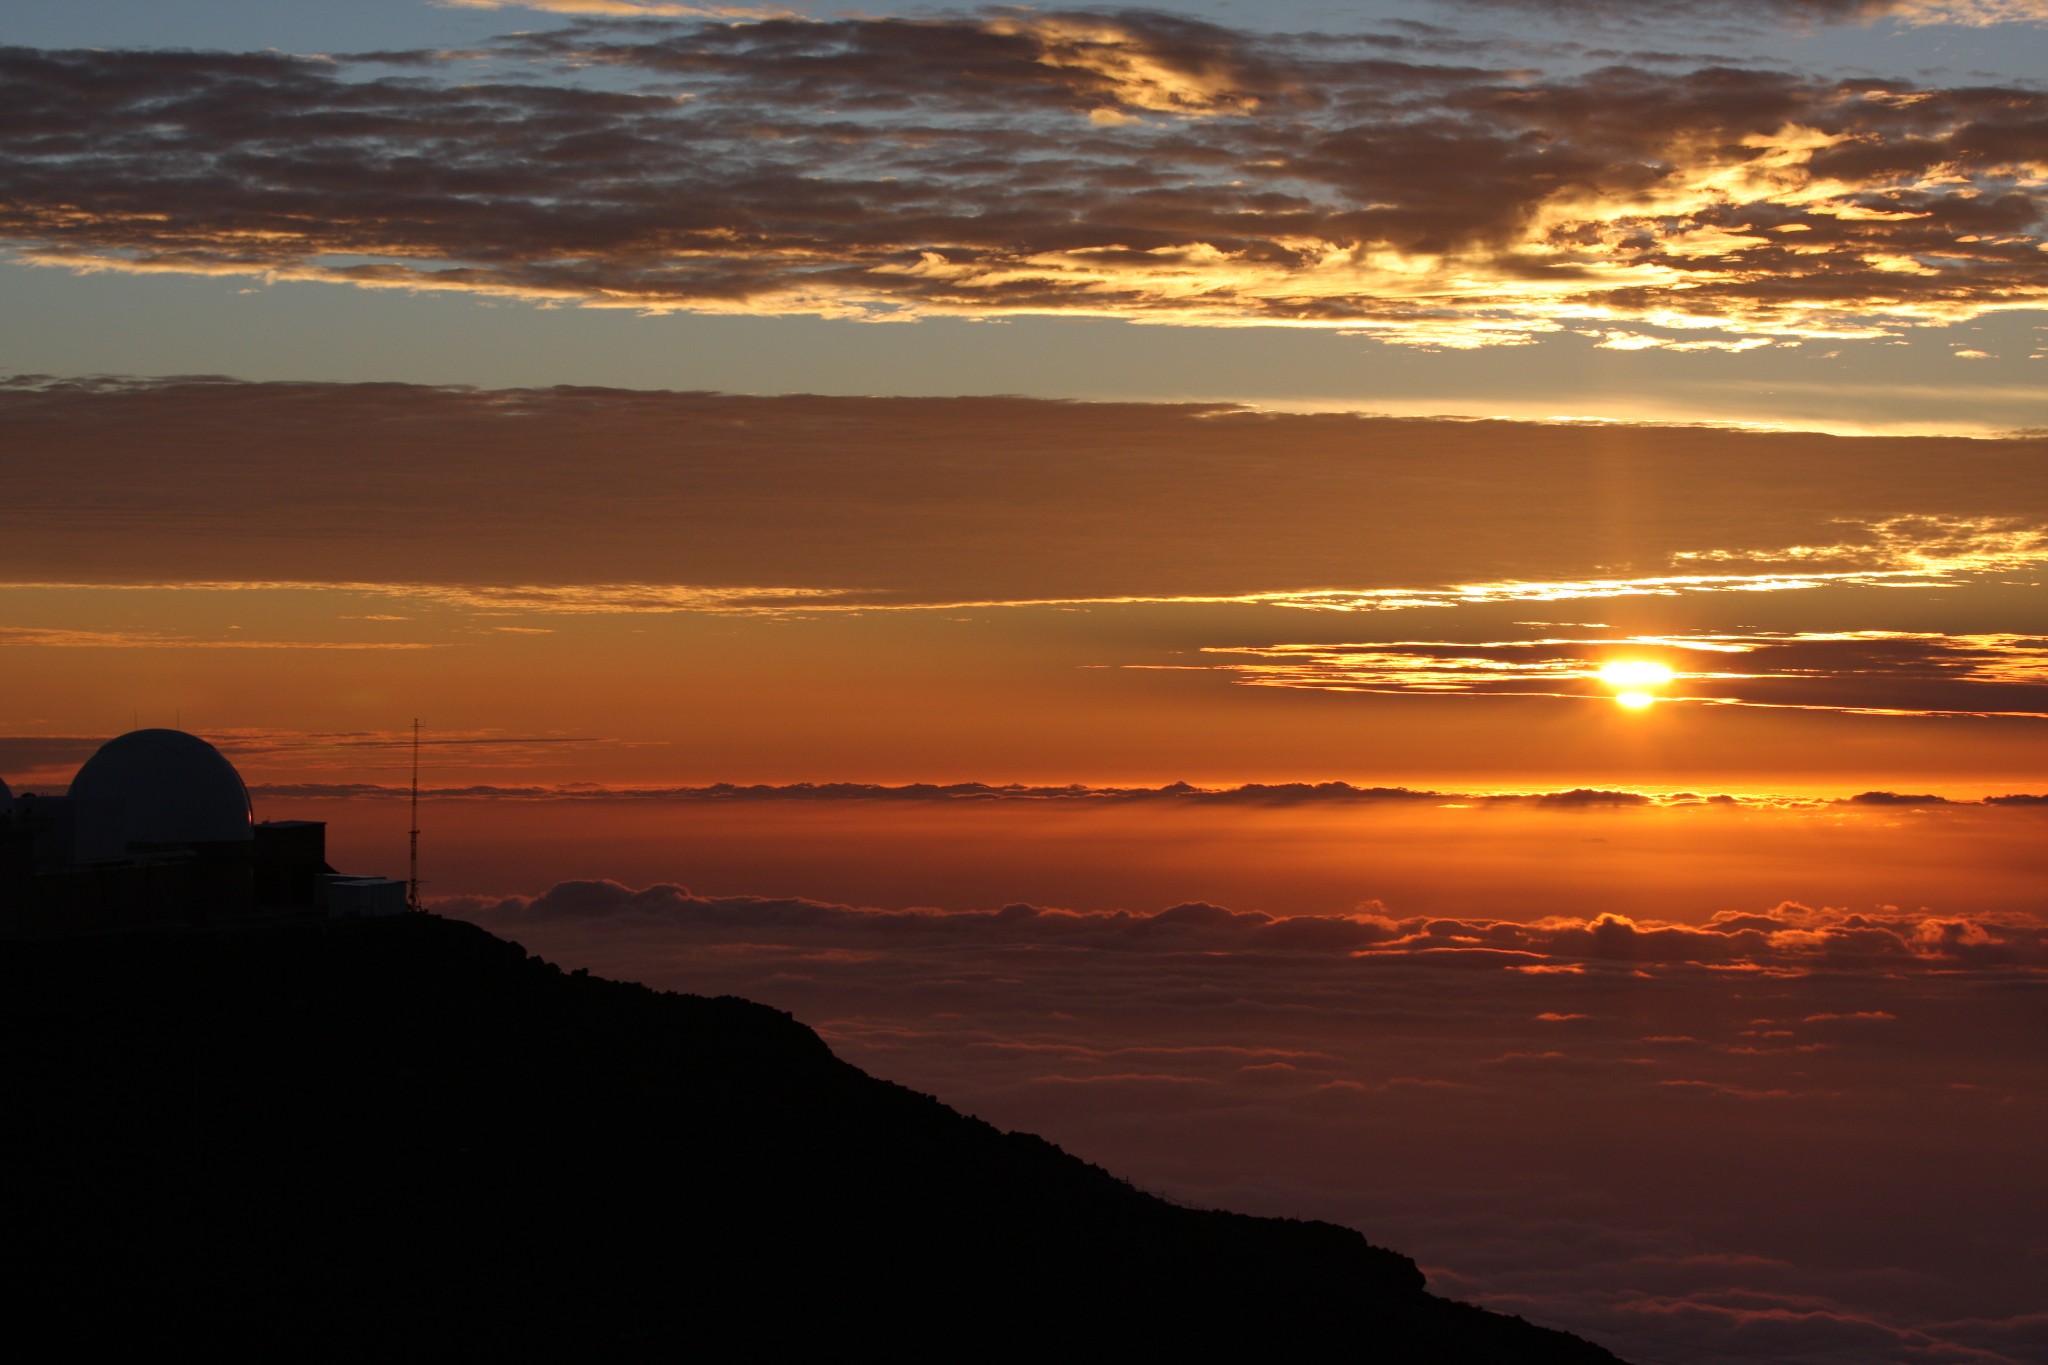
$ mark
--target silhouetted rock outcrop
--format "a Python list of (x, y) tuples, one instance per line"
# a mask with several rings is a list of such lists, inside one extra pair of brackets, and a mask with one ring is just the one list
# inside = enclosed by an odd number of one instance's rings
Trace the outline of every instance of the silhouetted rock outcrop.
[(1050, 1347), (1085, 1357), (1118, 1347), (1250, 1349), (1260, 1358), (1311, 1345), (1370, 1362), (1612, 1362), (1607, 1352), (1562, 1334), (1427, 1295), (1414, 1263), (1337, 1226), (1186, 1209), (1148, 1195), (1028, 1134), (1007, 1134), (845, 1064), (788, 1015), (743, 1000), (672, 995), (561, 971), (470, 925), (414, 917), (0, 944), (11, 1243), (31, 1268), (14, 1286), (17, 1311), (78, 1356), (121, 1345), (201, 1343), (214, 1355), (618, 1357), (790, 1358), (797, 1351), (979, 1359)]

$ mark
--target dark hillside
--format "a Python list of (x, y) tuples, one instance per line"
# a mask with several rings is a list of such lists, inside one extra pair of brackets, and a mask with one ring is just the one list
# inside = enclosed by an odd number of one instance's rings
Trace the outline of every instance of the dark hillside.
[(1089, 1354), (1106, 1347), (1321, 1348), (1367, 1362), (1600, 1362), (1614, 1357), (1577, 1339), (1427, 1295), (1413, 1263), (1336, 1226), (1185, 1209), (1145, 1194), (1031, 1135), (1007, 1134), (839, 1062), (813, 1033), (779, 1012), (741, 1000), (670, 995), (560, 971), (469, 925), (410, 915), (394, 919), (0, 944), (0, 1055), (4, 1060), (8, 1242), (30, 1268), (15, 1280), (16, 1329), (71, 1342), (76, 1350), (203, 1343), (216, 1355), (674, 1357), (703, 1348), (722, 1358), (859, 1350), (972, 1359), (1050, 1347)]

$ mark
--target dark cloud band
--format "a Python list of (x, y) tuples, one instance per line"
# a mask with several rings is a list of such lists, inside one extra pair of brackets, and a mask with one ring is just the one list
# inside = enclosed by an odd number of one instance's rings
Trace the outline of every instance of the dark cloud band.
[[(1908, 582), (1946, 591), (1976, 576), (2031, 580), (2048, 557), (2048, 441), (1826, 436), (1684, 428), (1413, 420), (1261, 413), (1222, 405), (1075, 404), (1025, 400), (755, 397), (569, 388), (486, 391), (411, 386), (166, 382), (0, 383), (0, 453), (10, 480), (0, 503), (0, 583), (49, 583), (58, 564), (73, 583), (311, 590), (327, 584), (353, 618), (468, 612), (688, 612), (978, 603), (1212, 601), (1351, 611), (1518, 603), (1517, 615), (1550, 615), (1544, 603), (1727, 594), (1827, 582)], [(1627, 520), (1590, 535), (1588, 514), (1624, 476), (1633, 499)], [(417, 638), (386, 621), (349, 619), (338, 638)], [(44, 626), (134, 626), (127, 613), (89, 624), (76, 609)], [(1345, 626), (1337, 640), (1402, 638)], [(2016, 611), (1987, 621), (2007, 631), (2028, 620)], [(316, 517), (320, 537), (291, 533)]]

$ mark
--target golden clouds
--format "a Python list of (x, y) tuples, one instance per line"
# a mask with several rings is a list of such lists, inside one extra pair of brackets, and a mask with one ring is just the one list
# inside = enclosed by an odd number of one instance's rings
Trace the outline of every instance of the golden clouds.
[(1326, 327), (1429, 348), (1511, 345), (1572, 329), (1614, 348), (1738, 351), (1818, 339), (1876, 338), (2048, 302), (2040, 92), (1817, 80), (1721, 67), (1681, 73), (1618, 66), (1561, 78), (1396, 59), (1371, 36), (1308, 42), (1157, 15), (1003, 14), (976, 18), (723, 21), (518, 35), (493, 50), (505, 79), (463, 84), (453, 58), (412, 53), (413, 79), (276, 56), (12, 52), (5, 59), (17, 130), (0, 147), (1, 231), (24, 261), (83, 270), (241, 274), (664, 311), (894, 318), (1060, 314), (1188, 325)]
[[(70, 629), (65, 628), (0, 626), (0, 647), (111, 649), (356, 650), (414, 650), (436, 648), (434, 644), (423, 642), (222, 639), (154, 631)], [(0, 591), (19, 591), (22, 585), (0, 585)]]
[(1217, 665), (1252, 686), (1352, 692), (1607, 699), (1616, 686), (1628, 686), (1618, 699), (1638, 709), (1660, 700), (1898, 716), (1970, 715), (2048, 718), (2048, 637), (2016, 634), (1953, 635), (1888, 631), (1847, 631), (1644, 637), (1633, 636), (1474, 642), (1408, 641), (1365, 644), (1287, 644), (1258, 647), (1214, 647), (1206, 653), (1245, 660)]
[[(1242, 89), (1224, 46), (1193, 47), (1170, 40), (1201, 31), (1192, 25), (1162, 30), (1167, 42), (1153, 41), (1153, 34), (1160, 31), (1161, 17), (1150, 17), (1144, 25), (1111, 17), (1080, 14), (1005, 14), (987, 21), (987, 30), (995, 35), (1024, 35), (1038, 45), (1037, 61), (1048, 67), (1086, 72), (1105, 82), (1109, 95), (1121, 108), (1197, 117), (1225, 114), (1250, 115), (1259, 107), (1259, 97)], [(1112, 127), (1132, 120), (1110, 106), (1090, 111), (1091, 121)]]

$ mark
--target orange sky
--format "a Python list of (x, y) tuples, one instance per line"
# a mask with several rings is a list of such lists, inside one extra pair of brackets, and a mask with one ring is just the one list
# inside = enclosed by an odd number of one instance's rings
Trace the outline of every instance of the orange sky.
[[(1905, 784), (1974, 797), (2036, 786), (2048, 745), (2048, 661), (2039, 632), (2048, 549), (2048, 467), (2039, 439), (1851, 438), (1706, 430), (1258, 415), (1222, 408), (952, 400), (753, 399), (595, 391), (516, 392), (208, 383), (13, 390), (0, 396), (18, 463), (0, 554), (14, 739), (85, 737), (174, 720), (222, 739), (257, 782), (392, 782), (395, 756), (371, 742), (424, 718), (434, 783), (651, 785), (724, 781), (1353, 782), (1867, 789)], [(1601, 671), (1616, 662), (1661, 663), (1652, 707), (1624, 711)], [(10, 779), (62, 780), (63, 757), (13, 766)]]
[[(1451, 791), (1420, 800), (1241, 795), (1230, 799), (1042, 791), (917, 799), (887, 792), (807, 793), (550, 798), (431, 798), (423, 803), (424, 859), (433, 896), (526, 894), (576, 878), (607, 878), (634, 886), (674, 881), (705, 895), (773, 894), (855, 905), (975, 910), (1017, 901), (1082, 909), (1149, 911), (1191, 899), (1280, 914), (1342, 914), (1376, 901), (1391, 915), (1490, 915), (1520, 920), (1607, 912), (1696, 924), (1722, 911), (1765, 909), (1781, 900), (1864, 909), (1887, 904), (1947, 914), (2027, 915), (2040, 911), (2048, 872), (2048, 806), (1902, 805), (1752, 798), (1737, 803), (1629, 805), (1493, 800)], [(329, 820), (336, 865), (392, 871), (403, 858), (407, 808), (402, 798), (258, 793), (259, 815)]]

